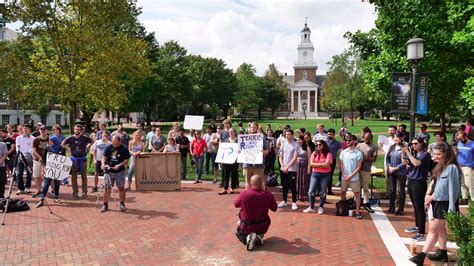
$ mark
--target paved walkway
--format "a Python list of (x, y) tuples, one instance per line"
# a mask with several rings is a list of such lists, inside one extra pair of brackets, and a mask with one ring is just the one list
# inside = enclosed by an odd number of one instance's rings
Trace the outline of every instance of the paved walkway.
[[(86, 200), (71, 200), (70, 188), (61, 187), (62, 196), (65, 200), (61, 205), (49, 200), (50, 206), (54, 214), (50, 214), (46, 207), (34, 208), (35, 201), (29, 196), (22, 196), (32, 206), (32, 210), (25, 212), (8, 214), (6, 225), (0, 228), (0, 265), (29, 264), (33, 265), (62, 264), (116, 264), (120, 265), (191, 264), (221, 265), (250, 264), (308, 264), (331, 265), (357, 264), (372, 265), (391, 265), (395, 264), (370, 216), (365, 212), (363, 221), (350, 217), (336, 217), (334, 204), (326, 204), (326, 214), (322, 215), (301, 213), (308, 203), (299, 203), (299, 210), (295, 212), (287, 208), (271, 214), (272, 225), (265, 239), (264, 246), (257, 247), (255, 251), (247, 252), (234, 235), (237, 219), (237, 209), (233, 208), (233, 201), (237, 195), (217, 196), (218, 189), (216, 185), (207, 183), (194, 185), (185, 183), (181, 191), (173, 192), (142, 192), (132, 191), (127, 194), (127, 212), (119, 213), (117, 204), (110, 203), (111, 212), (99, 213), (100, 204), (95, 205), (96, 194), (90, 194)], [(275, 196), (279, 201), (282, 197), (275, 187)], [(413, 222), (413, 218), (404, 216), (404, 222)], [(331, 196), (329, 201), (333, 203), (339, 199)]]

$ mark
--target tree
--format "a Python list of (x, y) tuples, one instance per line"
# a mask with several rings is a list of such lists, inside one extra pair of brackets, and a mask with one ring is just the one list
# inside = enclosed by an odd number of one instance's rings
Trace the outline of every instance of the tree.
[[(472, 50), (472, 33), (467, 26), (471, 20), (472, 6), (467, 0), (455, 1), (420, 1), (416, 0), (398, 1), (370, 0), (375, 5), (378, 15), (376, 22), (376, 29), (365, 36), (359, 32), (348, 36), (351, 43), (359, 50), (366, 51), (364, 61), (365, 79), (372, 90), (379, 90), (378, 95), (389, 95), (392, 72), (410, 71), (411, 67), (406, 60), (406, 41), (415, 36), (425, 39), (425, 58), (418, 68), (418, 72), (429, 72), (429, 111), (432, 116), (439, 116), (443, 131), (445, 127), (446, 115), (452, 115), (458, 112), (457, 105), (460, 101), (464, 101), (460, 96), (464, 86), (469, 82), (469, 77), (473, 75), (471, 71), (474, 60), (474, 50)], [(370, 40), (376, 49), (372, 51), (363, 47)]]
[(137, 18), (140, 11), (132, 1), (121, 0), (117, 1), (16, 1), (8, 7), (8, 14), (12, 20), (18, 20), (23, 22), (22, 35), (19, 39), (21, 45), (31, 48), (26, 57), (28, 66), (24, 71), (24, 82), (21, 86), (21, 95), (26, 99), (39, 95), (46, 99), (53, 99), (60, 103), (63, 109), (70, 112), (71, 127), (74, 120), (73, 112), (77, 109), (95, 110), (100, 109), (118, 109), (127, 99), (126, 89), (134, 84), (138, 84), (148, 71), (148, 64), (145, 57), (146, 43), (135, 37), (139, 26)]
[(256, 75), (256, 71), (253, 65), (245, 63), (239, 66), (236, 72), (237, 86), (237, 90), (235, 93), (235, 99), (234, 101), (241, 115), (243, 120), (245, 120), (245, 117), (249, 110), (254, 110), (257, 108), (259, 99), (257, 97), (257, 92), (261, 85), (260, 78)]
[[(271, 117), (274, 118), (275, 111), (279, 109), (283, 105), (287, 102), (288, 88), (286, 84), (283, 80), (283, 76), (279, 72), (274, 64), (270, 64), (268, 69), (267, 69), (263, 78), (263, 86), (265, 93), (264, 98), (265, 108), (271, 109)], [(259, 118), (260, 120), (260, 113)]]

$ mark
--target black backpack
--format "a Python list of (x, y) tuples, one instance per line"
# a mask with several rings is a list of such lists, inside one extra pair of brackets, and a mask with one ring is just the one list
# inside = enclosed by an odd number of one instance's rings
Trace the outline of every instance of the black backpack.
[(352, 210), (356, 208), (356, 206), (354, 198), (351, 198), (347, 200), (341, 200), (336, 203), (336, 215), (339, 216), (348, 216), (349, 214), (349, 210)]
[[(31, 210), (28, 204), (25, 201), (17, 199), (10, 199), (8, 205), (8, 212), (18, 212)], [(4, 213), (5, 211), (5, 210), (7, 199), (0, 199), (0, 208)]]
[(277, 176), (273, 171), (271, 171), (267, 174), (267, 178), (266, 185), (268, 187), (274, 187), (279, 185), (279, 184), (277, 180), (278, 177)]

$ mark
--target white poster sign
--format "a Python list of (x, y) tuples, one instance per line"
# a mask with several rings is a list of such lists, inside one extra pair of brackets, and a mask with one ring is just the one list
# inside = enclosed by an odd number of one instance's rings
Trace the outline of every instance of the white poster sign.
[(45, 167), (45, 177), (48, 178), (57, 180), (61, 180), (66, 177), (68, 177), (72, 166), (72, 162), (70, 158), (65, 156), (52, 153), (49, 152), (47, 155), (47, 161)]
[(198, 116), (190, 115), (186, 115), (185, 118), (183, 127), (186, 129), (202, 130), (203, 125), (204, 121), (204, 116)]
[(221, 143), (220, 142), (218, 151), (216, 157), (216, 162), (219, 163), (228, 164), (232, 164), (236, 162), (238, 154), (238, 150), (239, 144), (237, 143)]
[(261, 134), (244, 134), (238, 136), (239, 150), (240, 152), (237, 159), (239, 163), (254, 164), (263, 164), (263, 140), (264, 136)]

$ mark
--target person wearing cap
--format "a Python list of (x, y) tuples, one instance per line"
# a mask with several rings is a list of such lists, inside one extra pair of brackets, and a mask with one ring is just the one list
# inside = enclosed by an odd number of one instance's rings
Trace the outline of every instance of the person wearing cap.
[(43, 166), (41, 161), (43, 153), (47, 146), (49, 140), (48, 131), (44, 125), (39, 126), (40, 135), (34, 139), (32, 144), (33, 166), (33, 179), (36, 179), (37, 191), (32, 197), (35, 197), (41, 194), (41, 187), (43, 179), (42, 171)]
[(425, 123), (421, 123), (420, 126), (420, 132), (418, 132), (416, 133), (414, 139), (423, 138), (424, 141), (427, 146), (429, 143), (430, 136), (429, 133), (426, 132), (427, 128), (427, 125)]
[(37, 137), (41, 134), (41, 130), (39, 129), (44, 125), (40, 122), (38, 122), (36, 128), (36, 130), (30, 135), (36, 138)]
[(53, 193), (54, 197), (54, 202), (59, 202), (59, 192), (61, 181), (46, 176), (45, 177), (44, 167), (46, 166), (48, 153), (51, 153), (59, 155), (65, 155), (64, 149), (62, 149), (60, 139), (54, 135), (48, 138), (48, 146), (44, 150), (42, 154), (41, 162), (43, 167), (42, 174), (45, 178), (42, 184), (42, 188), (40, 194), (39, 193), (40, 201), (36, 204), (36, 208), (43, 206), (44, 202), (44, 198), (46, 197), (49, 186), (50, 188), (51, 181), (53, 181), (54, 185)]

